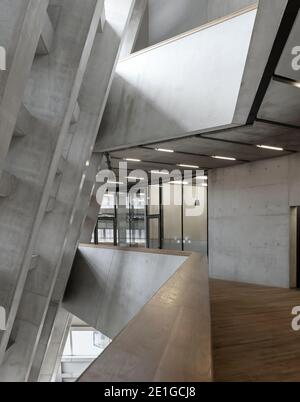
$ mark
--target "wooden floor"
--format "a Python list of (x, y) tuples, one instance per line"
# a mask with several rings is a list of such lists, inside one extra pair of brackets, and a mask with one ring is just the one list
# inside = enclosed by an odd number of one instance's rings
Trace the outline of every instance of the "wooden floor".
[(300, 381), (300, 332), (294, 332), (291, 327), (292, 316), (291, 311), (294, 306), (300, 305), (300, 292), (288, 290), (212, 280), (211, 286), (214, 377), (216, 381)]

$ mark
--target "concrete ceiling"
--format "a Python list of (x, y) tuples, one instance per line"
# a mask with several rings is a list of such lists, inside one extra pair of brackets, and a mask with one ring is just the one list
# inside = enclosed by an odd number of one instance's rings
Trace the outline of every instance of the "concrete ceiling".
[[(189, 137), (173, 141), (152, 144), (145, 147), (138, 147), (112, 152), (110, 154), (114, 167), (117, 167), (119, 161), (126, 158), (139, 159), (143, 162), (129, 163), (130, 169), (141, 169), (145, 170), (158, 169), (164, 169), (173, 170), (178, 164), (195, 165), (204, 170), (235, 165), (240, 163), (244, 163), (282, 156), (295, 152), (300, 151), (300, 129), (294, 128), (257, 121), (253, 125), (197, 136)], [(256, 145), (266, 145), (285, 148), (283, 152), (258, 148)], [(233, 157), (237, 161), (231, 161), (211, 158), (214, 156)], [(171, 149), (175, 153), (170, 153), (160, 152), (155, 149)]]

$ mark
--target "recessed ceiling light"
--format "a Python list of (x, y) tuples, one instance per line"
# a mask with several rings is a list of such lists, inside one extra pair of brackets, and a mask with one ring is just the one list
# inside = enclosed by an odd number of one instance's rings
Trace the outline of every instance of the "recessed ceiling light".
[(280, 147), (277, 147), (265, 145), (257, 145), (257, 148), (267, 149), (269, 150), (280, 151), (284, 151), (284, 149)]
[(170, 181), (169, 184), (180, 185), (186, 185), (190, 184), (186, 181), (182, 181), (176, 180), (174, 181)]
[(128, 162), (141, 162), (141, 160), (140, 159), (130, 158), (125, 158), (124, 160)]
[(136, 181), (140, 180), (141, 181), (146, 180), (142, 177), (135, 177), (127, 176), (129, 177), (125, 177), (129, 180)]
[(198, 169), (201, 167), (194, 165), (179, 164), (176, 166), (184, 168), (196, 169)]
[(118, 185), (122, 185), (125, 183), (116, 181), (109, 181), (111, 180), (107, 181), (107, 184)]
[(168, 149), (158, 148), (154, 149), (159, 152), (172, 153), (174, 153), (174, 150)]
[(156, 170), (152, 170), (151, 173), (157, 175), (169, 175), (169, 172)]
[(236, 158), (231, 157), (219, 156), (212, 156), (212, 158), (216, 159), (225, 160), (232, 161), (236, 161)]

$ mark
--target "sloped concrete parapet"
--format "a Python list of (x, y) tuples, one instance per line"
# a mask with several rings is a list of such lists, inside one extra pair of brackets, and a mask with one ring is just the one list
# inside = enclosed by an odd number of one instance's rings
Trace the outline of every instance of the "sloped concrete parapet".
[[(103, 353), (80, 378), (78, 382), (156, 382), (211, 382), (213, 378), (211, 332), (210, 302), (207, 259), (198, 254), (192, 253), (173, 275), (117, 336)], [(131, 278), (133, 282), (137, 279), (132, 264), (132, 274)], [(122, 265), (118, 275), (122, 275)]]

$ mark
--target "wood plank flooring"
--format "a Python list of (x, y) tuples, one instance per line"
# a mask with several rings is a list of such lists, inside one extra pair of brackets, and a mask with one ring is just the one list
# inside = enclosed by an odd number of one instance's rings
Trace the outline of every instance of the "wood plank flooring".
[(294, 332), (291, 327), (292, 316), (291, 311), (294, 306), (300, 305), (300, 291), (272, 288), (215, 280), (211, 280), (212, 325), (214, 376), (215, 381), (225, 382), (230, 381), (300, 381), (300, 332)]

